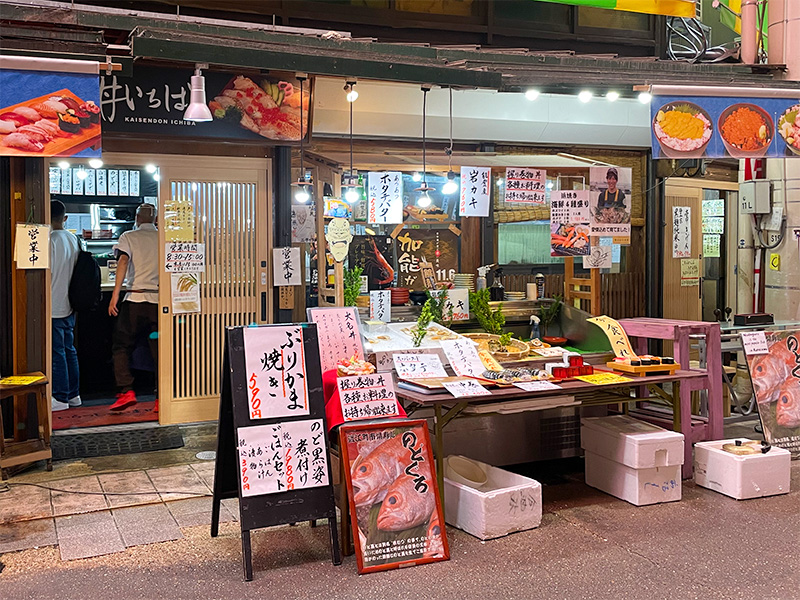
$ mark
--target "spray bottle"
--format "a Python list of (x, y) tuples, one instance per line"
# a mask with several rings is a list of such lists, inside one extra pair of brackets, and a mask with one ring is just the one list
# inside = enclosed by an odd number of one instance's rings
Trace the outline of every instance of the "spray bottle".
[(476, 290), (487, 289), (487, 281), (486, 276), (493, 264), (489, 265), (478, 267), (478, 276), (476, 280)]
[(539, 327), (540, 319), (537, 315), (531, 315), (530, 318), (531, 331), (529, 340), (540, 339), (540, 331)]

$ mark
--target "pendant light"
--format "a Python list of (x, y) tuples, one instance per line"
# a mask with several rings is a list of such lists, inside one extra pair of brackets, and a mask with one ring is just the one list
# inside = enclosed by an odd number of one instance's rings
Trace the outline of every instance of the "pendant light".
[(449, 88), (449, 107), (450, 143), (449, 147), (445, 149), (445, 153), (448, 157), (448, 167), (447, 180), (442, 189), (442, 194), (449, 195), (459, 191), (459, 185), (456, 181), (456, 174), (452, 169), (453, 137), (453, 101), (452, 88)]
[(358, 186), (358, 179), (354, 172), (353, 161), (353, 104), (358, 97), (358, 93), (354, 88), (357, 82), (355, 79), (346, 81), (344, 88), (349, 106), (349, 131), (350, 153), (350, 167), (348, 176), (344, 177), (342, 186), (345, 190), (344, 195), (344, 199), (350, 204), (354, 203), (360, 199), (360, 195), (356, 189)]
[(183, 116), (184, 121), (207, 122), (212, 120), (212, 114), (206, 102), (205, 87), (205, 78), (202, 76), (201, 69), (208, 68), (207, 64), (196, 64), (195, 74), (191, 78), (191, 83), (190, 102)]
[(416, 201), (417, 206), (421, 208), (426, 208), (430, 206), (432, 202), (429, 193), (435, 189), (427, 185), (426, 160), (426, 119), (427, 93), (431, 90), (431, 85), (424, 85), (421, 87), (423, 94), (423, 125), (422, 129), (423, 149), (423, 158), (422, 185), (414, 190), (419, 194)]
[(305, 134), (303, 116), (303, 100), (304, 82), (308, 76), (304, 73), (298, 73), (296, 77), (300, 85), (300, 176), (298, 180), (291, 185), (297, 187), (294, 196), (295, 200), (300, 203), (305, 203), (309, 201), (311, 197), (312, 186), (306, 178), (304, 162), (304, 142)]

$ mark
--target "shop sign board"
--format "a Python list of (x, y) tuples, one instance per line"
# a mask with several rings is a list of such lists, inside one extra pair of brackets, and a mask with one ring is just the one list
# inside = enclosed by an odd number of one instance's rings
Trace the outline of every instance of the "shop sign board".
[(316, 324), (319, 341), (319, 359), (323, 373), (336, 368), (336, 364), (340, 359), (354, 357), (358, 359), (364, 359), (364, 350), (363, 341), (360, 329), (360, 319), (356, 308), (352, 307), (340, 308), (320, 308), (307, 308), (307, 319)]
[(396, 250), (398, 274), (398, 286), (410, 288), (412, 290), (427, 290), (423, 275), (423, 265), (426, 261), (432, 268), (436, 283), (452, 280), (459, 267), (459, 237), (448, 229), (437, 229), (428, 230), (414, 229), (406, 229), (396, 238), (397, 246)]
[[(410, 566), (449, 559), (449, 549), (427, 425), (424, 420), (405, 420), (393, 419), (387, 422), (363, 424), (343, 424), (340, 429), (340, 441), (348, 497), (359, 573), (364, 573)], [(378, 472), (385, 474), (383, 479), (375, 480)]]
[(592, 236), (613, 236), (615, 244), (630, 245), (632, 188), (632, 169), (620, 167), (604, 167), (590, 167), (590, 177), (591, 203), (590, 211)]
[(49, 225), (31, 224), (17, 224), (15, 240), (15, 259), (18, 269), (45, 269), (49, 268), (50, 245), (49, 241), (50, 229)]
[(459, 209), (459, 215), (465, 217), (488, 217), (490, 205), (490, 184), (491, 176), (489, 167), (474, 167), (462, 166), (460, 170), (461, 194)]
[(289, 286), (302, 285), (300, 254), (300, 249), (296, 247), (273, 248), (273, 273), (275, 286)]
[(402, 172), (387, 171), (385, 172), (368, 172), (368, 199), (367, 220), (369, 224), (395, 224), (403, 222), (403, 193)]
[(165, 245), (165, 269), (167, 272), (180, 273), (196, 273), (205, 271), (205, 244), (201, 243), (187, 242), (167, 242)]
[(691, 257), (691, 207), (687, 206), (673, 206), (672, 213), (672, 254), (673, 258), (687, 258)]
[(337, 385), (344, 421), (352, 421), (366, 419), (399, 417), (398, 404), (393, 381), (391, 373), (378, 373), (337, 378)]
[(551, 192), (551, 256), (589, 256), (591, 247), (589, 237), (591, 232), (590, 225), (590, 192), (586, 190), (566, 190)]
[(541, 169), (536, 169), (520, 167), (507, 167), (505, 177), (505, 186), (504, 201), (512, 203), (523, 203), (543, 205), (546, 201), (546, 171)]

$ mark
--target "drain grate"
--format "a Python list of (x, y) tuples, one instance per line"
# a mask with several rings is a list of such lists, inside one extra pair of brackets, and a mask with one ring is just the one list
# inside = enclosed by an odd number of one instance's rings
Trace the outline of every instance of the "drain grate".
[(51, 437), (51, 445), (54, 460), (59, 460), (128, 454), (179, 448), (184, 446), (184, 441), (179, 427), (174, 426), (148, 428), (109, 432), (63, 435)]

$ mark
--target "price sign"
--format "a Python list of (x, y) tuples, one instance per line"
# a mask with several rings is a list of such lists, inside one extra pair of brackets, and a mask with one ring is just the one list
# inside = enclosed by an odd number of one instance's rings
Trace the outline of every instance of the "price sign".
[(344, 421), (351, 421), (363, 419), (399, 416), (398, 406), (391, 374), (387, 373), (371, 374), (337, 378), (337, 383)]
[(767, 343), (765, 331), (756, 331), (754, 332), (743, 332), (740, 334), (743, 348), (745, 355), (751, 355), (768, 354), (769, 350)]
[(399, 378), (404, 379), (436, 378), (449, 377), (445, 370), (438, 355), (434, 354), (394, 354), (393, 359), (395, 369)]
[(491, 392), (475, 381), (468, 378), (467, 380), (459, 381), (444, 382), (443, 385), (453, 396), (458, 397), (485, 396), (491, 395)]
[(454, 340), (443, 340), (439, 343), (444, 351), (451, 366), (457, 375), (465, 377), (481, 377), (486, 368), (481, 360), (474, 343), (466, 339), (458, 339)]

